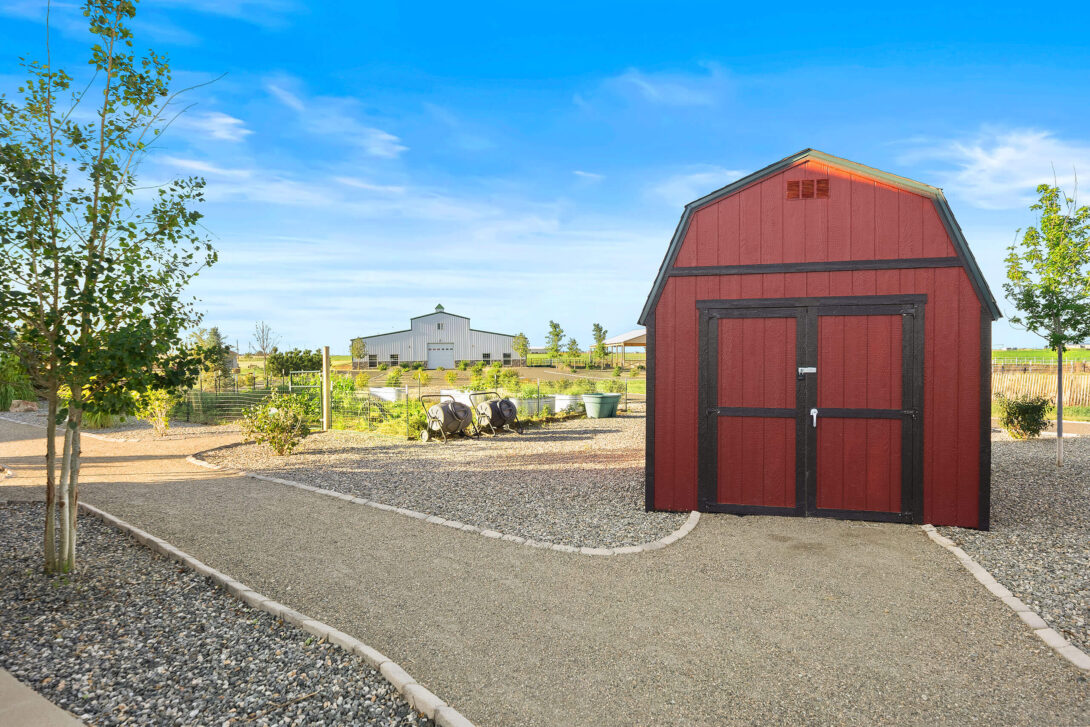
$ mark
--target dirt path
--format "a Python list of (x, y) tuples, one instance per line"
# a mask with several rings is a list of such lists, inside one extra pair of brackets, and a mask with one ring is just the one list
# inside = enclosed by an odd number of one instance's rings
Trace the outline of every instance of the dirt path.
[[(1085, 724), (1090, 721), (1090, 682), (1043, 645), (1017, 618), (916, 527), (807, 519), (705, 516), (692, 535), (666, 549), (634, 557), (593, 558), (539, 550), (488, 539), (278, 485), (199, 469), (184, 462), (183, 454), (224, 442), (224, 438), (162, 444), (87, 441), (84, 499), (156, 534), (252, 587), (364, 640), (402, 664), (416, 678), (481, 726), (496, 725), (861, 724)], [(14, 469), (16, 477), (0, 481), (0, 496), (35, 497), (44, 442), (41, 431), (0, 421), (0, 461)]]

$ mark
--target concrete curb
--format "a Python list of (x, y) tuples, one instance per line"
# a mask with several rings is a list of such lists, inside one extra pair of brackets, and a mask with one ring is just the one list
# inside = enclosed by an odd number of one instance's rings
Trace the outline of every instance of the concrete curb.
[(1013, 594), (951, 540), (942, 535), (931, 525), (920, 526), (930, 539), (953, 554), (961, 563), (985, 588), (1013, 610), (1030, 629), (1047, 645), (1080, 670), (1090, 671), (1090, 656), (1068, 641), (1050, 626), (1035, 612)]
[(576, 547), (543, 542), (481, 528), (438, 516), (376, 502), (302, 483), (216, 465), (199, 458), (202, 453), (186, 457), (187, 462), (208, 469), (230, 473), (301, 489), (341, 500), (396, 513), (433, 524), (445, 526), (484, 537), (506, 541), (531, 547), (590, 556), (630, 555), (661, 549), (687, 536), (696, 526), (700, 518), (699, 511), (692, 511), (683, 525), (672, 533), (655, 541), (638, 545), (607, 548)]
[(360, 656), (398, 690), (413, 709), (435, 722), (438, 727), (474, 727), (473, 723), (417, 682), (395, 662), (357, 639), (322, 622), (310, 618), (251, 589), (244, 584), (205, 564), (170, 544), (98, 508), (81, 502), (79, 508), (159, 553), (180, 563), (201, 575), (207, 576), (214, 583), (249, 605), (330, 642), (349, 652)]

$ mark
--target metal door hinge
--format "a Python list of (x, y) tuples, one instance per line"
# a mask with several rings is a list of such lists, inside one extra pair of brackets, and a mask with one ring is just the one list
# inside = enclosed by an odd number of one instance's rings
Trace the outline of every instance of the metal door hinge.
[(718, 415), (719, 411), (719, 407), (709, 407), (706, 412), (707, 415), (711, 416)]

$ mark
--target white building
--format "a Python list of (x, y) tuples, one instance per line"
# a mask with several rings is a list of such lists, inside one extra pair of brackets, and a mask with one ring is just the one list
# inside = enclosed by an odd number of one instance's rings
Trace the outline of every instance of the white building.
[(469, 318), (445, 312), (443, 305), (437, 305), (434, 312), (411, 318), (409, 329), (354, 339), (363, 341), (366, 347), (364, 360), (360, 361), (353, 358), (353, 366), (375, 367), (381, 362), (398, 366), (423, 361), (430, 370), (439, 367), (451, 369), (460, 361), (502, 361), (505, 365), (515, 362), (516, 355), (513, 349), (513, 335), (471, 329)]

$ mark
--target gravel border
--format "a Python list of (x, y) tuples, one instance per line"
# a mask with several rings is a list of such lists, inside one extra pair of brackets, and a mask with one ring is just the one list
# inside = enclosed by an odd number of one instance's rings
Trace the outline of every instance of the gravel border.
[[(81, 436), (110, 442), (134, 442), (167, 441), (200, 437), (238, 431), (237, 424), (230, 423), (222, 425), (206, 425), (172, 420), (167, 434), (161, 437), (154, 434), (154, 430), (149, 423), (133, 418), (131, 421), (117, 427), (97, 429), (93, 430), (81, 429)], [(43, 409), (36, 413), (8, 412), (0, 414), (0, 419), (10, 422), (33, 426), (45, 429)], [(63, 429), (58, 428), (58, 433), (63, 433)]]
[(1022, 620), (1044, 643), (1081, 670), (1090, 671), (1090, 656), (1071, 643), (1050, 626), (1035, 612), (1013, 594), (951, 540), (939, 534), (933, 525), (920, 526), (927, 534), (929, 538), (953, 554), (959, 561), (981, 584), (1013, 610)]
[(437, 727), (474, 727), (470, 721), (416, 681), (397, 663), (357, 639), (322, 622), (311, 618), (255, 591), (244, 584), (209, 566), (167, 542), (140, 529), (100, 509), (85, 503), (79, 503), (81, 509), (159, 553), (210, 579), (215, 584), (254, 609), (262, 611), (339, 647), (348, 653), (360, 656), (404, 696), (410, 707), (433, 721)]
[(180, 551), (90, 506), (83, 506), (82, 558), (74, 575), (47, 576), (41, 572), (39, 539), (28, 537), (30, 530), (40, 534), (41, 503), (2, 506), (5, 586), (0, 596), (0, 663), (20, 681), (91, 724), (328, 725), (350, 723), (405, 727), (432, 725), (431, 719), (412, 703), (412, 690), (402, 689), (387, 673), (390, 668), (372, 668), (367, 656), (336, 642), (333, 633), (304, 623), (304, 633), (282, 615), (255, 606), (244, 586), (209, 568), (180, 568), (169, 559), (191, 565)]
[(202, 453), (185, 458), (192, 464), (214, 470), (231, 472), (243, 476), (297, 488), (354, 503), (396, 513), (437, 525), (449, 527), (489, 538), (497, 539), (538, 548), (546, 548), (562, 552), (593, 556), (607, 556), (636, 554), (661, 549), (682, 539), (694, 529), (700, 518), (699, 511), (692, 511), (682, 526), (667, 536), (654, 541), (637, 545), (606, 548), (579, 547), (543, 542), (470, 525), (421, 512), (376, 502), (327, 489), (293, 481), (234, 469), (213, 464), (199, 458)]

